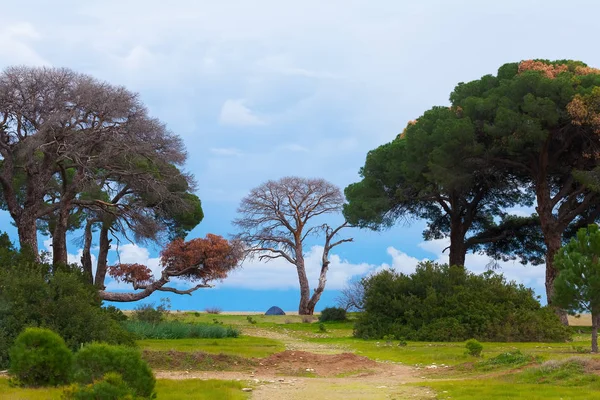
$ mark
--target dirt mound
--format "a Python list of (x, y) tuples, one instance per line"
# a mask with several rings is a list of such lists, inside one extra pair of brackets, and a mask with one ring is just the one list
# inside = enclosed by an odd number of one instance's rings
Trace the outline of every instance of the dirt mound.
[(264, 372), (276, 372), (282, 374), (289, 375), (312, 376), (310, 375), (323, 376), (335, 376), (343, 374), (362, 373), (368, 373), (377, 368), (378, 364), (370, 359), (350, 353), (334, 354), (330, 355), (326, 354), (317, 354), (301, 351), (294, 351), (288, 350), (283, 352), (274, 354), (266, 358), (260, 359), (257, 368), (259, 371), (264, 370)]

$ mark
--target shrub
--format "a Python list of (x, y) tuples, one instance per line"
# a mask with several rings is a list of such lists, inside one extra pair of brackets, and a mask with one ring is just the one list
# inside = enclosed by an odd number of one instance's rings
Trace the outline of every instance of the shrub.
[(216, 324), (193, 324), (174, 321), (163, 322), (158, 324), (154, 324), (138, 321), (128, 321), (124, 323), (124, 327), (138, 338), (143, 339), (170, 339), (193, 338), (214, 338), (239, 337), (239, 332), (236, 328), (222, 326), (222, 323)]
[(137, 349), (124, 346), (115, 346), (97, 343), (93, 343), (85, 346), (75, 355), (75, 369), (74, 378), (79, 383), (86, 384), (90, 384), (100, 379), (108, 373), (117, 373), (121, 375), (124, 382), (134, 391), (137, 396), (150, 397), (154, 394), (155, 379), (149, 366), (141, 357), (141, 353)]
[(97, 288), (85, 282), (82, 273), (76, 268), (65, 267), (57, 271), (49, 265), (36, 263), (28, 259), (16, 259), (15, 264), (4, 264), (0, 258), (0, 370), (8, 366), (8, 350), (19, 333), (29, 326), (45, 327), (59, 334), (71, 350), (76, 350), (84, 343), (101, 340), (109, 343), (134, 345), (134, 338), (122, 328), (115, 318), (116, 312), (102, 309)]
[(128, 320), (127, 314), (126, 316), (123, 312), (123, 311), (114, 306), (110, 305), (111, 306), (104, 307), (103, 306), (102, 311), (112, 319), (118, 322), (122, 322)]
[(327, 332), (327, 330), (324, 324), (322, 323), (320, 323), (319, 326), (319, 332)]
[(328, 307), (323, 309), (319, 317), (319, 322), (336, 321), (344, 321), (347, 319), (346, 312), (345, 308), (336, 307)]
[(10, 367), (9, 372), (16, 377), (19, 383), (29, 386), (54, 386), (68, 382), (70, 376), (72, 361), (72, 354), (61, 337), (57, 334), (47, 329), (37, 328), (27, 328), (19, 335), (10, 351)]
[(252, 324), (256, 324), (257, 322), (258, 321), (254, 320), (252, 316), (248, 315), (246, 318), (249, 323)]
[(120, 374), (116, 373), (106, 373), (102, 379), (88, 385), (74, 384), (67, 388), (63, 393), (63, 400), (133, 400), (137, 398), (135, 395), (135, 391), (127, 385)]
[(514, 351), (502, 353), (498, 355), (487, 360), (477, 362), (475, 365), (476, 368), (480, 370), (488, 370), (493, 369), (499, 367), (509, 367), (514, 368), (529, 364), (533, 362), (538, 362), (541, 358), (530, 355), (524, 354), (519, 350), (514, 350)]
[(218, 307), (207, 307), (206, 309), (205, 307), (205, 312), (209, 314), (220, 314), (222, 311), (222, 309)]
[(474, 339), (470, 339), (466, 341), (465, 346), (466, 349), (468, 354), (475, 357), (480, 357), (483, 349), (483, 345), (478, 341)]
[(136, 307), (132, 313), (132, 318), (138, 321), (144, 322), (152, 324), (157, 324), (164, 321), (166, 318), (166, 313), (165, 309), (161, 305), (155, 308), (153, 304), (141, 304)]
[(364, 302), (365, 310), (359, 317), (354, 327), (354, 336), (366, 339), (380, 339), (386, 335), (392, 335), (397, 339), (402, 336), (408, 340), (431, 341), (462, 341), (472, 338), (482, 341), (533, 341), (540, 342), (568, 340), (571, 335), (568, 327), (563, 326), (555, 313), (546, 307), (541, 307), (532, 290), (505, 280), (504, 276), (491, 272), (476, 275), (462, 268), (426, 262), (419, 264), (414, 274), (407, 275), (385, 270), (362, 281), (365, 289)]

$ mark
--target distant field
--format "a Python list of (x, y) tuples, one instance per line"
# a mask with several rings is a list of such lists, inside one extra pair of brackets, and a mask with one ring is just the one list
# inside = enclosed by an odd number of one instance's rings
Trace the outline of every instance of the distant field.
[(572, 326), (590, 326), (592, 325), (591, 320), (591, 314), (581, 314), (579, 317), (569, 316), (569, 325)]

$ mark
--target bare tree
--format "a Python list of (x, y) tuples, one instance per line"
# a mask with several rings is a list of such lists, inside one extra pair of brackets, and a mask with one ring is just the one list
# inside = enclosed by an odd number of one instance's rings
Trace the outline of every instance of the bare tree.
[(347, 283), (347, 284), (341, 291), (340, 295), (336, 299), (338, 306), (348, 311), (362, 311), (364, 308), (364, 287), (362, 278), (357, 280), (353, 280)]
[[(300, 288), (299, 315), (312, 315), (326, 284), (326, 278), (330, 262), (329, 255), (331, 249), (345, 242), (352, 242), (352, 238), (334, 240), (340, 230), (348, 226), (346, 222), (334, 228), (325, 223), (319, 223), (323, 215), (340, 213), (344, 200), (342, 193), (336, 186), (322, 179), (307, 179), (296, 177), (286, 177), (276, 181), (269, 181), (255, 188), (242, 200), (238, 210), (240, 217), (233, 222), (241, 230), (237, 236), (247, 247), (247, 254), (266, 261), (282, 258), (296, 267)], [(318, 284), (311, 296), (305, 265), (304, 252), (304, 242), (309, 236), (320, 234), (325, 236)]]

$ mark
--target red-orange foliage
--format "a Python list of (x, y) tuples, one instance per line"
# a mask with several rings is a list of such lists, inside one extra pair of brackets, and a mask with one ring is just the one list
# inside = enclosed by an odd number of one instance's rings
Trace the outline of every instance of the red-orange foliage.
[(207, 281), (224, 279), (230, 271), (236, 267), (243, 257), (243, 250), (240, 244), (236, 242), (230, 242), (222, 237), (214, 234), (207, 234), (206, 238), (198, 238), (186, 242), (182, 239), (178, 239), (168, 244), (161, 253), (161, 264), (169, 276), (177, 276), (191, 280), (198, 280)]
[(595, 87), (590, 94), (582, 96), (577, 94), (567, 106), (567, 110), (572, 119), (572, 123), (579, 126), (586, 125), (594, 129), (594, 132), (600, 134), (600, 88)]
[(192, 281), (200, 281), (204, 284), (213, 280), (218, 280), (226, 278), (227, 274), (237, 266), (243, 257), (244, 252), (241, 243), (234, 241), (230, 242), (221, 236), (209, 234), (204, 238), (193, 239), (187, 242), (182, 239), (177, 239), (167, 245), (161, 253), (161, 262), (162, 270), (161, 277), (157, 280), (147, 266), (140, 264), (119, 264), (109, 267), (108, 274), (118, 281), (130, 283), (137, 289), (157, 286), (152, 290), (166, 290), (161, 287), (168, 282), (170, 277), (177, 277)]
[(560, 73), (568, 71), (568, 66), (564, 64), (551, 64), (545, 63), (541, 61), (531, 60), (524, 60), (519, 63), (518, 72), (521, 73), (525, 71), (531, 70), (543, 72), (548, 78), (552, 79), (556, 77)]
[(144, 265), (135, 263), (133, 264), (118, 264), (113, 266), (109, 266), (108, 270), (108, 274), (117, 281), (135, 284), (146, 284), (152, 282), (154, 278), (150, 269)]

